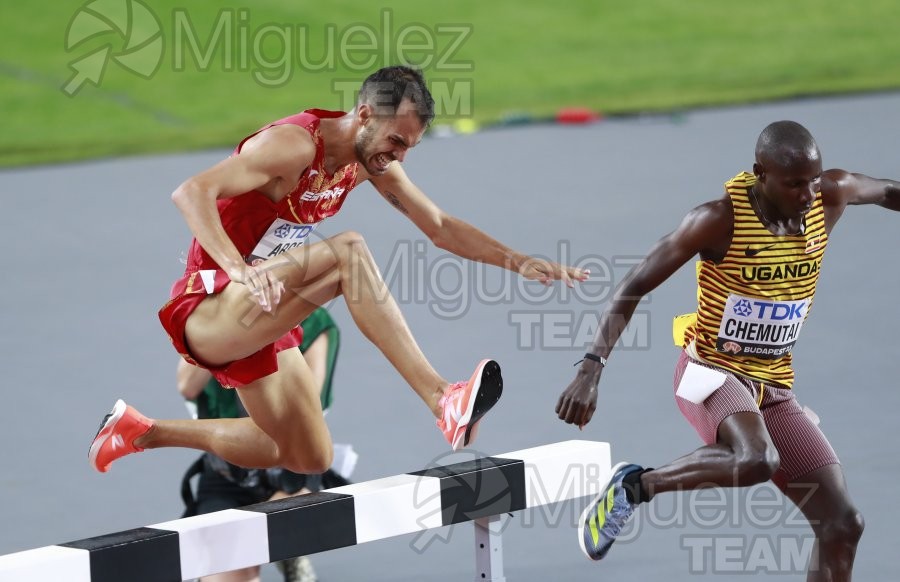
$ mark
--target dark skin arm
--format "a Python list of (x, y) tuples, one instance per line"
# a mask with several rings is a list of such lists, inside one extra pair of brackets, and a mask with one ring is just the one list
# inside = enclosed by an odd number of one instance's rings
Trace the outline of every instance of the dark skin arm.
[[(630, 272), (618, 287), (612, 301), (602, 315), (590, 352), (607, 358), (622, 332), (627, 326), (636, 307), (644, 295), (652, 291), (698, 253), (704, 259), (719, 261), (724, 257), (731, 240), (733, 225), (733, 217), (730, 202), (726, 197), (703, 205), (690, 212), (676, 230), (659, 241), (651, 250), (645, 259)], [(825, 209), (826, 231), (830, 232), (847, 206), (872, 204), (900, 212), (900, 181), (878, 179), (833, 168), (822, 174), (821, 190)], [(567, 423), (582, 427), (589, 422), (596, 408), (597, 390), (603, 367), (600, 363), (590, 360), (583, 360), (575, 378), (561, 394), (556, 407), (557, 416)]]
[[(677, 229), (657, 242), (640, 264), (635, 266), (618, 286), (613, 298), (602, 315), (590, 352), (604, 358), (608, 357), (623, 331), (627, 326), (638, 304), (644, 296), (652, 291), (699, 253), (702, 258), (719, 261), (724, 257), (730, 243), (733, 229), (733, 218), (730, 200), (725, 197), (694, 208), (683, 220)], [(575, 378), (561, 394), (555, 409), (559, 418), (569, 424), (575, 424), (582, 427), (589, 422), (596, 408), (597, 390), (603, 367), (599, 362), (586, 359), (580, 365)]]
[(852, 173), (838, 169), (831, 169), (823, 173), (822, 177), (821, 190), (825, 209), (826, 229), (829, 233), (841, 216), (847, 205), (878, 205), (893, 211), (900, 211), (900, 181), (877, 179), (861, 174)]

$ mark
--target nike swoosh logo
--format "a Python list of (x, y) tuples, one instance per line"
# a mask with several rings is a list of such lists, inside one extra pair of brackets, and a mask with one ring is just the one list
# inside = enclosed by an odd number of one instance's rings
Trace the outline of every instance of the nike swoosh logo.
[(753, 257), (757, 255), (761, 252), (770, 249), (779, 243), (774, 243), (767, 246), (754, 249), (748, 246), (745, 250), (745, 257)]

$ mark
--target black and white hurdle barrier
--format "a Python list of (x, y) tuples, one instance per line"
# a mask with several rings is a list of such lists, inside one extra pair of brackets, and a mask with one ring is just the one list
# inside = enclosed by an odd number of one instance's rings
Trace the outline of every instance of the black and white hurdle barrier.
[(151, 582), (192, 580), (199, 577), (469, 521), (475, 521), (476, 580), (504, 581), (500, 531), (501, 515), (596, 494), (612, 468), (608, 443), (585, 441), (568, 441), (447, 465), (260, 504), (161, 523), (97, 537), (0, 556), (0, 580), (39, 582)]

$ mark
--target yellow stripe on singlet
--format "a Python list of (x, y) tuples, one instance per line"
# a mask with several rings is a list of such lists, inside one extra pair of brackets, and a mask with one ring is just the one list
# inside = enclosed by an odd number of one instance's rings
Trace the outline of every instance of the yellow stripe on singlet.
[[(805, 230), (800, 234), (784, 236), (773, 235), (762, 223), (754, 210), (750, 189), (757, 179), (753, 174), (742, 172), (724, 185), (733, 205), (734, 229), (731, 243), (723, 260), (719, 264), (707, 259), (697, 263), (698, 311), (695, 318), (680, 319), (682, 347), (694, 342), (695, 353), (705, 361), (746, 377), (791, 388), (794, 378), (790, 350), (811, 306), (827, 241), (821, 193), (817, 193), (813, 206), (805, 218)], [(677, 341), (679, 330), (673, 329)]]

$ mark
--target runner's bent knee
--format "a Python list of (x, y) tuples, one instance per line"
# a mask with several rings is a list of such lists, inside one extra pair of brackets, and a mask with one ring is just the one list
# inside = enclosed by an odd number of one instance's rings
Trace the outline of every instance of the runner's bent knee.
[(735, 466), (738, 479), (741, 485), (746, 485), (762, 483), (770, 480), (780, 466), (780, 459), (774, 446), (766, 444), (751, 450), (736, 452)]
[(326, 472), (331, 466), (333, 459), (333, 448), (330, 442), (324, 445), (316, 446), (310, 446), (310, 442), (291, 442), (284, 445), (279, 444), (279, 465), (291, 471), (303, 474), (318, 474)]
[(348, 259), (354, 256), (362, 256), (369, 257), (370, 255), (365, 239), (360, 233), (353, 231), (345, 231), (332, 238), (335, 244), (338, 256), (344, 259)]
[(821, 525), (820, 538), (823, 542), (830, 543), (837, 543), (851, 545), (856, 545), (862, 536), (865, 528), (865, 523), (862, 514), (853, 507), (840, 515), (830, 518), (824, 519)]
[(286, 281), (287, 285), (300, 284), (307, 284), (318, 280), (326, 273), (349, 263), (357, 256), (371, 257), (364, 238), (360, 233), (352, 231), (346, 231), (311, 245), (294, 248), (271, 260), (278, 261), (278, 268), (294, 281)]
[(366, 244), (364, 237), (361, 233), (354, 231), (344, 231), (331, 238), (337, 242), (352, 246), (360, 245), (365, 246)]

